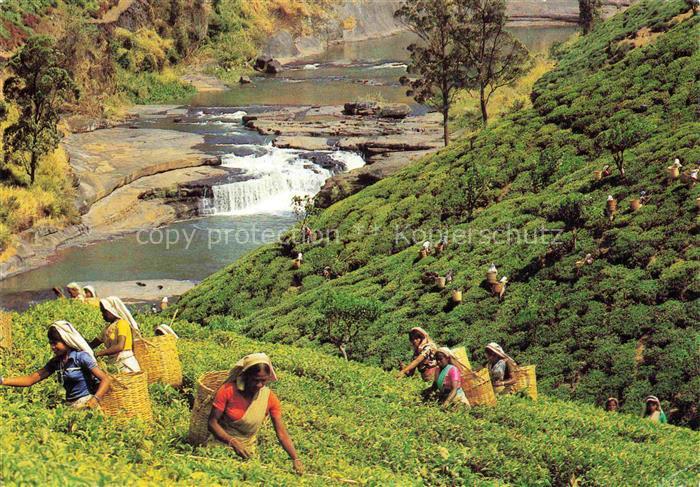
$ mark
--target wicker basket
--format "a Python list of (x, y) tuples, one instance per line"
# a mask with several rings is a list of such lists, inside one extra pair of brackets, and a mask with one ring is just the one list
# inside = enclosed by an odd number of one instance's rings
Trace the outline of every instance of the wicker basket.
[(118, 421), (128, 422), (129, 419), (138, 418), (145, 421), (151, 421), (153, 417), (147, 379), (147, 374), (143, 372), (137, 373), (119, 373), (112, 376), (112, 384), (109, 391), (100, 402), (101, 408), (105, 415), (114, 417)]
[(452, 352), (460, 362), (464, 365), (470, 370), (472, 369), (467, 353), (465, 347), (457, 347), (452, 349)]
[(641, 200), (639, 199), (632, 199), (630, 202), (630, 207), (631, 211), (638, 211), (641, 207)]
[(669, 179), (673, 180), (677, 179), (680, 175), (680, 170), (678, 166), (674, 165), (667, 167), (667, 174), (669, 178)]
[(533, 400), (537, 400), (537, 387), (535, 365), (530, 365), (517, 367), (515, 372), (516, 382), (513, 389), (515, 393), (524, 390)]
[(0, 311), (0, 349), (10, 349), (12, 346), (12, 316), (11, 314)]
[(451, 301), (456, 304), (457, 304), (461, 303), (463, 298), (461, 290), (453, 290), (451, 296)]
[(471, 374), (466, 374), (463, 380), (463, 389), (467, 398), (472, 406), (481, 405), (487, 405), (492, 406), (496, 405), (496, 398), (490, 378), (488, 370), (485, 368)]
[(446, 286), (446, 278), (444, 277), (438, 277), (435, 279), (435, 283), (438, 289), (444, 289)]
[(200, 377), (198, 381), (195, 400), (191, 415), (190, 426), (187, 441), (194, 445), (201, 445), (207, 442), (209, 435), (208, 422), (211, 409), (211, 404), (217, 391), (229, 376), (230, 371), (217, 371), (207, 373)]
[(182, 369), (177, 348), (177, 338), (172, 335), (164, 335), (147, 339), (138, 339), (134, 341), (134, 353), (139, 364), (142, 370), (146, 372), (149, 384), (159, 382), (170, 385), (174, 387), (180, 387), (182, 384)]

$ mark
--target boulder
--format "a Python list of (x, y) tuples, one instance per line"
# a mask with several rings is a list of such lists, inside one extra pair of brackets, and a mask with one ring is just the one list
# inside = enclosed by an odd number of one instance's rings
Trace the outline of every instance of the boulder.
[(401, 119), (405, 118), (411, 114), (411, 109), (409, 105), (405, 104), (397, 103), (392, 104), (386, 104), (381, 106), (378, 113), (379, 117), (386, 118)]
[(268, 74), (276, 74), (281, 73), (283, 69), (281, 63), (278, 61), (273, 59), (272, 61), (271, 61), (267, 64), (265, 72)]
[(379, 108), (379, 104), (376, 102), (352, 102), (344, 104), (344, 114), (349, 115), (370, 116), (376, 114)]
[(256, 60), (254, 65), (254, 69), (257, 71), (264, 72), (266, 71), (267, 64), (269, 63), (273, 60), (272, 57), (266, 56), (259, 56)]

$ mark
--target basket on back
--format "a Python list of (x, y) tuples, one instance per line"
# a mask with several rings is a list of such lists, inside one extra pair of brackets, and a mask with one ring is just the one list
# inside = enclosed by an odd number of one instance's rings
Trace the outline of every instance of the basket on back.
[(484, 368), (476, 372), (471, 373), (466, 373), (463, 378), (463, 389), (466, 396), (472, 406), (481, 405), (487, 405), (492, 406), (496, 405), (496, 398), (490, 378), (488, 369)]
[(517, 367), (515, 372), (516, 382), (514, 386), (514, 392), (518, 392), (524, 390), (533, 400), (537, 400), (537, 394), (536, 367), (535, 365), (529, 365), (525, 366), (521, 366)]
[(10, 349), (12, 346), (12, 316), (11, 314), (0, 311), (0, 349)]
[(109, 391), (100, 402), (100, 406), (105, 415), (114, 417), (118, 421), (127, 421), (131, 419), (136, 418), (146, 421), (151, 421), (153, 417), (147, 379), (147, 374), (143, 372), (137, 373), (120, 373), (112, 375), (112, 384)]
[(452, 352), (459, 361), (470, 370), (472, 369), (467, 353), (465, 347), (457, 347), (452, 349)]
[(208, 422), (212, 403), (217, 391), (223, 384), (229, 376), (230, 371), (226, 370), (206, 373), (199, 378), (197, 385), (195, 400), (191, 416), (189, 432), (187, 441), (194, 445), (201, 445), (207, 442), (209, 435)]
[(182, 375), (182, 369), (177, 348), (177, 338), (172, 335), (163, 335), (147, 339), (138, 339), (134, 340), (134, 353), (139, 364), (142, 370), (146, 372), (149, 384), (159, 382), (170, 385), (174, 387), (181, 387), (183, 378)]

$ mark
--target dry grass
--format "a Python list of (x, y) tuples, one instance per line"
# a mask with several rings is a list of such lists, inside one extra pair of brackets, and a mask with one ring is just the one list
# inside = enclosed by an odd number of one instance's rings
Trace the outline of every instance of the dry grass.
[[(492, 120), (497, 118), (517, 101), (522, 102), (526, 107), (530, 105), (530, 93), (535, 82), (544, 74), (554, 68), (556, 62), (543, 56), (537, 56), (534, 61), (533, 67), (525, 76), (521, 78), (512, 86), (508, 86), (501, 88), (494, 93), (488, 105), (489, 119)], [(461, 118), (470, 112), (479, 111), (479, 100), (478, 93), (474, 94), (464, 91), (458, 95), (452, 111), (452, 116), (456, 118)]]

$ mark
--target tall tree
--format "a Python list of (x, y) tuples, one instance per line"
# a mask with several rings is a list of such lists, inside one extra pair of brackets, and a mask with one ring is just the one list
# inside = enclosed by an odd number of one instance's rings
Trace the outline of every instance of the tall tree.
[(20, 51), (9, 60), (8, 67), (12, 75), (5, 81), (3, 91), (5, 99), (16, 104), (20, 112), (20, 116), (17, 122), (6, 129), (4, 135), (5, 161), (19, 164), (29, 177), (30, 185), (34, 184), (41, 157), (56, 149), (62, 136), (57, 127), (60, 116), (59, 110), (62, 104), (69, 99), (79, 95), (78, 88), (67, 71), (60, 67), (60, 54), (49, 37), (37, 36), (29, 39)]
[(463, 67), (465, 59), (462, 51), (454, 41), (454, 14), (457, 2), (453, 0), (407, 0), (394, 14), (400, 19), (419, 37), (421, 42), (412, 44), (408, 48), (411, 54), (408, 73), (418, 75), (417, 79), (407, 81), (411, 87), (407, 94), (414, 97), (417, 102), (431, 105), (443, 114), (443, 136), (445, 145), (449, 144), (449, 112), (458, 90), (464, 87)]
[(530, 56), (525, 46), (511, 34), (505, 30), (507, 20), (505, 0), (465, 0), (458, 3), (454, 20), (454, 33), (456, 43), (460, 46), (458, 50), (465, 56), (466, 70), (464, 81), (469, 89), (478, 92), (483, 125), (488, 122), (488, 105), (493, 94), (497, 90), (514, 82), (530, 69)]
[(602, 132), (596, 137), (595, 142), (598, 147), (609, 151), (622, 178), (626, 178), (624, 155), (626, 150), (633, 147), (653, 133), (653, 126), (645, 119), (638, 117), (631, 117), (622, 121), (616, 122), (608, 129)]
[(602, 5), (601, 0), (579, 0), (579, 24), (582, 29), (583, 35), (587, 35), (593, 28), (595, 23), (601, 19), (601, 7)]

